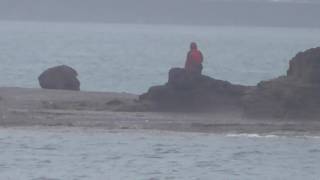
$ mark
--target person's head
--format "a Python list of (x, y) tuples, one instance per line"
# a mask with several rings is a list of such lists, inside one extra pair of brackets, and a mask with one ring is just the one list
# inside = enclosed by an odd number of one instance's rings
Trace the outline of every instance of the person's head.
[(195, 42), (191, 42), (190, 47), (191, 50), (196, 50), (197, 48), (197, 44)]

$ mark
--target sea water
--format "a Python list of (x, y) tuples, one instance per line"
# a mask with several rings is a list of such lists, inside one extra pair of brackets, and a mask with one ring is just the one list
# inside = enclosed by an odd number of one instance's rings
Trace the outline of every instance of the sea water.
[(37, 79), (41, 72), (50, 67), (62, 64), (69, 65), (78, 71), (82, 90), (93, 91), (109, 91), (139, 93), (146, 92), (150, 86), (166, 83), (169, 69), (173, 67), (183, 67), (190, 42), (196, 41), (204, 56), (204, 66), (203, 73), (216, 78), (240, 84), (253, 85), (262, 80), (270, 79), (285, 74), (288, 67), (288, 62), (296, 53), (313, 47), (320, 46), (320, 29), (267, 28), (259, 27), (232, 27), (188, 26), (150, 25), (116, 24), (102, 24), (42, 23), (0, 22), (0, 86), (39, 87)]
[[(289, 61), (296, 53), (320, 45), (320, 29), (310, 29), (233, 27), (201, 27), (154, 25), (46, 23), (0, 22), (0, 86), (38, 87), (37, 77), (46, 68), (62, 64), (69, 65), (78, 71), (82, 90), (97, 91), (109, 91), (139, 93), (145, 92), (150, 86), (166, 83), (168, 70), (172, 67), (182, 67), (191, 41), (196, 41), (204, 55), (204, 74), (220, 79), (242, 84), (253, 85), (262, 80), (270, 79), (285, 74)], [(144, 179), (148, 180), (169, 179), (190, 180), (235, 179), (255, 180), (260, 179), (295, 179), (316, 180), (320, 178), (320, 137), (259, 135), (234, 135), (166, 132), (162, 131), (110, 131), (95, 129), (67, 128), (0, 128), (0, 179), (29, 180), (55, 180), (86, 179), (103, 180)]]
[(0, 179), (7, 180), (11, 179), (18, 180), (85, 180), (89, 179), (96, 180), (160, 180), (164, 179), (173, 180), (211, 180), (215, 179), (250, 180), (264, 179), (281, 180), (318, 180), (320, 176), (320, 138), (303, 136), (298, 137), (288, 136), (231, 135), (196, 133), (183, 133), (159, 131), (111, 131), (95, 129), (65, 128), (56, 128), (50, 129), (33, 127), (35, 128), (0, 128)]

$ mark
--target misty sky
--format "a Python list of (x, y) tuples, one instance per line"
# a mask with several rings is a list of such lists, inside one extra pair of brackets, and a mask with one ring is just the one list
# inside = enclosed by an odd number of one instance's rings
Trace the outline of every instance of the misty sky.
[(316, 0), (0, 0), (0, 20), (10, 20), (47, 21), (97, 22), (114, 23), (135, 23), (158, 24), (173, 24), (196, 25), (228, 25), (251, 26), (264, 26), (307, 27), (320, 27), (320, 22), (317, 17), (320, 17), (320, 3)]

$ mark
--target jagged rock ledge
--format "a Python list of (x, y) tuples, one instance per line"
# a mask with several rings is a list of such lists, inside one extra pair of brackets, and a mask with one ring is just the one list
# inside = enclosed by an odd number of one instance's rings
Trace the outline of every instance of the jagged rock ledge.
[(151, 87), (147, 93), (141, 95), (139, 99), (142, 104), (149, 104), (149, 111), (182, 111), (187, 112), (191, 111), (210, 112), (230, 112), (237, 111), (241, 113), (243, 117), (252, 118), (300, 119), (320, 119), (320, 47), (314, 48), (298, 53), (290, 62), (289, 68), (286, 75), (271, 80), (259, 82), (256, 86), (249, 86), (235, 85), (225, 81), (218, 80), (202, 75), (195, 75), (187, 73), (182, 68), (174, 68), (169, 71), (169, 81), (164, 85)]
[(241, 105), (241, 99), (251, 87), (232, 84), (226, 81), (218, 80), (207, 76), (187, 73), (183, 68), (172, 68), (169, 72), (169, 77), (168, 82), (164, 85), (151, 87), (147, 93), (141, 95), (138, 99), (142, 102), (149, 102), (151, 111), (171, 111), (205, 112), (209, 111), (214, 112), (228, 110), (237, 110)]

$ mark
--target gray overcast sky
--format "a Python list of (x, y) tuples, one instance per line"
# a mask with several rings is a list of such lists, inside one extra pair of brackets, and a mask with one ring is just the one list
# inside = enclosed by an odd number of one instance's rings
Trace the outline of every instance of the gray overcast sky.
[(260, 26), (315, 27), (320, 27), (320, 22), (317, 17), (320, 17), (320, 3), (315, 0), (217, 0), (0, 0), (0, 19), (7, 20), (54, 21), (90, 22), (131, 23), (164, 24), (206, 25), (221, 25)]

